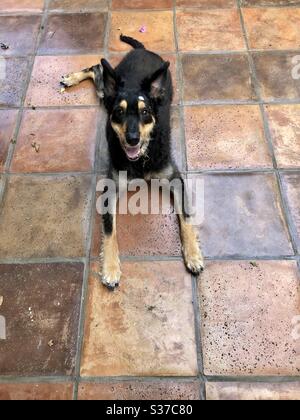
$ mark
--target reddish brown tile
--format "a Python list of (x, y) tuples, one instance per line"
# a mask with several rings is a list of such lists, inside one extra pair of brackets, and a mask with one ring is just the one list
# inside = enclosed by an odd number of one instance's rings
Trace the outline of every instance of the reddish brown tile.
[(126, 0), (112, 0), (112, 8), (115, 9), (169, 9), (173, 8), (173, 0), (132, 0), (129, 2)]
[(255, 49), (274, 49), (278, 50), (289, 49), (298, 49), (300, 46), (300, 29), (299, 25), (300, 13), (300, 8), (268, 8), (264, 9), (260, 8), (255, 8), (253, 9), (244, 9), (243, 12), (246, 28), (249, 40), (250, 48)]
[(1, 375), (20, 375), (24, 376), (57, 375), (71, 375), (74, 369), (80, 310), (81, 291), (84, 265), (74, 264), (10, 265), (0, 265), (0, 287), (3, 298), (1, 309), (1, 315), (5, 317), (6, 323), (6, 340), (1, 341), (0, 368)]
[(0, 172), (3, 172), (6, 160), (9, 147), (13, 138), (18, 111), (12, 110), (0, 110)]
[(260, 84), (261, 94), (263, 99), (268, 101), (280, 99), (300, 99), (300, 81), (293, 77), (293, 70), (295, 67), (293, 60), (296, 54), (282, 53), (254, 53), (253, 57), (256, 69), (257, 77)]
[(21, 55), (32, 54), (34, 51), (37, 36), (41, 21), (41, 16), (2, 16), (0, 19), (0, 38), (3, 43), (9, 46), (9, 49), (5, 50), (6, 51), (1, 50), (1, 55), (9, 55), (16, 54)]
[(297, 245), (299, 253), (300, 251), (300, 174), (296, 173), (295, 174), (291, 173), (292, 174), (286, 174), (282, 176), (283, 182), (288, 203), (291, 213), (292, 217), (292, 221), (294, 225), (295, 234), (295, 238)]
[(241, 5), (244, 7), (260, 6), (258, 7), (266, 6), (292, 6), (297, 5), (299, 4), (299, 0), (241, 0)]
[(300, 400), (300, 382), (280, 383), (226, 383), (222, 383), (206, 383), (206, 390), (207, 400), (211, 401), (224, 400), (251, 400), (249, 401), (258, 400), (270, 400), (274, 401), (285, 400)]
[(97, 56), (90, 56), (68, 56), (46, 57), (36, 57), (32, 75), (26, 99), (26, 106), (55, 106), (78, 105), (98, 105), (99, 101), (92, 81), (88, 80), (82, 83), (78, 86), (72, 87), (62, 94), (61, 91), (60, 81), (62, 76), (72, 72), (76, 72), (99, 63), (100, 58)]
[[(173, 14), (171, 11), (151, 12), (145, 13), (141, 11), (137, 11), (133, 12), (113, 12), (112, 17), (109, 47), (111, 51), (121, 52), (130, 50), (132, 48), (120, 41), (120, 36), (122, 33), (135, 38), (144, 43), (148, 49), (161, 52), (171, 52), (175, 51), (175, 44), (173, 18)], [(141, 26), (146, 26), (146, 33), (140, 33)], [(161, 32), (157, 28), (163, 28), (163, 36), (161, 36)]]
[(300, 167), (300, 105), (279, 105), (277, 106), (266, 106), (266, 111), (268, 115), (270, 129), (277, 162), (280, 168)]
[(58, 12), (64, 11), (69, 12), (80, 12), (88, 10), (89, 11), (95, 11), (97, 12), (101, 10), (107, 10), (108, 6), (108, 0), (51, 0), (49, 7), (51, 11)]
[(221, 55), (183, 55), (182, 59), (184, 83), (184, 101), (230, 100), (250, 100), (255, 98), (255, 93), (252, 85), (248, 60), (247, 55), (233, 55), (229, 56)]
[(271, 174), (243, 174), (229, 175), (208, 175), (204, 177), (204, 221), (199, 232), (205, 255), (211, 257), (218, 257), (225, 256), (229, 257), (244, 256), (250, 257), (257, 256), (272, 256), (293, 255), (294, 253), (289, 239), (288, 232), (283, 215), (276, 177)]
[(177, 7), (185, 7), (183, 8), (195, 7), (203, 9), (215, 9), (232, 8), (236, 8), (237, 5), (235, 0), (177, 0), (176, 5), (177, 3)]
[(110, 293), (107, 289), (100, 284), (99, 277), (96, 273), (100, 271), (100, 265), (96, 263), (92, 265), (89, 286), (89, 293), (87, 304), (84, 347), (81, 366), (81, 376), (193, 376), (197, 375), (197, 365), (192, 298), (191, 278), (186, 273), (184, 265), (179, 262), (148, 262), (130, 263), (123, 263), (123, 279), (121, 288), (114, 293)]
[(154, 380), (145, 382), (139, 381), (132, 381), (116, 382), (92, 384), (93, 383), (84, 383), (79, 386), (79, 400), (176, 400), (198, 400), (200, 396), (200, 386), (198, 382), (169, 381)]
[(31, 12), (35, 13), (40, 12), (43, 10), (44, 4), (44, 0), (17, 0), (19, 1), (13, 0), (1, 0), (0, 9), (1, 12)]
[(234, 168), (273, 167), (272, 161), (267, 142), (264, 135), (264, 128), (259, 106), (208, 106), (206, 107), (190, 107), (185, 109), (185, 120), (188, 163), (189, 169), (219, 169), (223, 168), (234, 169)]
[(179, 35), (179, 47), (181, 51), (203, 51), (226, 50), (245, 50), (246, 48), (243, 36), (242, 29), (238, 12), (234, 10), (227, 10), (188, 11), (177, 11), (177, 27)]
[(56, 401), (65, 400), (72, 400), (73, 392), (73, 385), (70, 383), (38, 383), (40, 384), (32, 383), (6, 383), (4, 384), (0, 384), (0, 400), (11, 401), (44, 400), (58, 400)]
[(14, 176), (9, 179), (8, 188), (3, 201), (0, 220), (0, 252), (1, 258), (32, 258), (55, 257), (81, 257), (85, 255), (86, 240), (89, 223), (89, 206), (91, 198), (91, 181), (90, 176), (82, 176), (46, 177), (32, 176), (26, 177)]
[(26, 59), (18, 58), (6, 58), (0, 57), (0, 106), (20, 106), (22, 97), (24, 91), (26, 82), (28, 75), (28, 62)]
[[(97, 109), (81, 110), (71, 109), (73, 110), (46, 110), (26, 111), (21, 125), (18, 140), (11, 167), (11, 172), (66, 172), (70, 171), (77, 172), (91, 171), (94, 165), (95, 147), (97, 135), (98, 118), (99, 114)], [(38, 154), (32, 146), (32, 142), (36, 142), (40, 148)]]
[(44, 34), (42, 38), (39, 50), (40, 53), (54, 54), (65, 52), (68, 54), (93, 53), (104, 49), (104, 40), (107, 18), (107, 14), (101, 13), (81, 13), (79, 14), (54, 14), (49, 16)]
[(299, 272), (295, 261), (259, 261), (254, 264), (249, 261), (243, 262), (227, 262), (209, 262), (199, 284), (199, 295), (201, 303), (202, 321), (201, 333), (203, 346), (204, 370), (206, 375), (230, 375), (235, 376), (254, 375), (258, 376), (293, 375), (299, 375), (299, 341), (295, 341), (293, 337), (293, 320), (299, 314), (300, 306), (300, 299)]

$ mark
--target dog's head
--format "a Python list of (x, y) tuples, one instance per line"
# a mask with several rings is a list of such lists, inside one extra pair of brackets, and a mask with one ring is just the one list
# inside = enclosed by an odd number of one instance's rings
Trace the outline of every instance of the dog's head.
[(152, 134), (155, 130), (157, 119), (157, 105), (163, 100), (165, 92), (163, 87), (170, 63), (166, 61), (158, 71), (143, 81), (139, 89), (134, 91), (125, 89), (122, 80), (118, 78), (115, 71), (106, 60), (102, 60), (104, 87), (104, 101), (109, 114), (111, 125), (118, 137), (121, 145), (129, 161), (136, 161), (146, 154), (150, 143)]

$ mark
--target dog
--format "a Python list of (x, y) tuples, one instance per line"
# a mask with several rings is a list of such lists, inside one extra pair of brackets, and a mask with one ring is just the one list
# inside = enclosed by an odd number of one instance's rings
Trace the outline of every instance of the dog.
[[(96, 87), (97, 94), (104, 104), (108, 114), (106, 132), (110, 158), (110, 165), (108, 178), (118, 183), (120, 171), (126, 171), (129, 180), (138, 179), (143, 179), (147, 181), (154, 179), (180, 180), (181, 197), (185, 200), (178, 200), (176, 191), (173, 191), (174, 201), (178, 208), (183, 254), (187, 269), (194, 275), (198, 276), (204, 268), (204, 263), (195, 228), (191, 223), (191, 219), (184, 202), (187, 198), (187, 193), (183, 179), (171, 156), (171, 107), (173, 96), (173, 87), (171, 73), (169, 69), (170, 63), (165, 61), (158, 55), (147, 50), (143, 44), (132, 38), (121, 35), (120, 40), (128, 44), (133, 48), (116, 68), (112, 67), (107, 60), (102, 59), (100, 64), (76, 73), (64, 76), (61, 83), (66, 87), (74, 86), (87, 79), (92, 79)], [(116, 221), (116, 198), (112, 197), (109, 205), (111, 211), (103, 216), (103, 226), (104, 234), (102, 255), (103, 259), (102, 274), (102, 283), (112, 290), (119, 286), (121, 274)]]

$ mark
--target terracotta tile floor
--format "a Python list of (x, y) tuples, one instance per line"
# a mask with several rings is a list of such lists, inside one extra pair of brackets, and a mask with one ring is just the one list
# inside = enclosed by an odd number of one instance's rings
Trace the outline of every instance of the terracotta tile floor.
[[(300, 399), (300, 275), (300, 32), (299, 28), (300, 2), (295, 0), (131, 0), (86, 0), (39, 0), (0, 0), (0, 41), (10, 46), (0, 54), (0, 316), (6, 319), (6, 338), (0, 341), (0, 399), (257, 399)], [(61, 95), (58, 83), (62, 75), (97, 63), (104, 54), (115, 65), (128, 49), (117, 40), (121, 32), (139, 38), (147, 46), (170, 60), (176, 90), (173, 113), (173, 153), (182, 172), (204, 181), (204, 221), (199, 231), (207, 267), (199, 281), (187, 274), (182, 261), (177, 221), (173, 213), (163, 216), (118, 216), (119, 236), (124, 276), (121, 288), (112, 295), (99, 282), (101, 235), (101, 222), (95, 207), (97, 182), (107, 169), (107, 148), (105, 136), (105, 112), (100, 108), (92, 83), (88, 81)], [(138, 31), (144, 24), (148, 30), (143, 34)], [(33, 142), (39, 145), (39, 153), (32, 146)]]

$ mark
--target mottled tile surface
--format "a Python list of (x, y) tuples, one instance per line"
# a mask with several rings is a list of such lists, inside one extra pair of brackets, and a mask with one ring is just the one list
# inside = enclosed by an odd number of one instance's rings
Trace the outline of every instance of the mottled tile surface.
[(292, 255), (293, 251), (288, 236), (288, 232), (283, 217), (276, 177), (270, 174), (247, 174), (231, 175), (208, 175), (204, 177), (204, 222), (200, 230), (200, 238), (204, 248), (205, 255), (210, 257), (231, 256), (271, 256)]
[(66, 176), (60, 177), (29, 177), (15, 176), (10, 179), (1, 210), (0, 225), (0, 258), (26, 258), (59, 257), (81, 257), (85, 255), (85, 249), (89, 220), (89, 207), (91, 191), (91, 178), (87, 176)]
[(257, 8), (253, 9), (244, 9), (243, 12), (247, 33), (249, 38), (250, 48), (255, 49), (274, 49), (278, 50), (291, 49), (298, 49), (300, 46), (300, 28), (299, 24), (300, 14), (300, 8), (268, 8), (266, 9)]
[(39, 49), (39, 53), (56, 54), (63, 52), (70, 54), (74, 53), (78, 54), (83, 53), (93, 53), (104, 49), (104, 40), (107, 18), (107, 14), (101, 13), (79, 13), (77, 14), (54, 14), (49, 16)]
[[(0, 375), (7, 375), (37, 376), (44, 375), (69, 375), (73, 373), (75, 361), (82, 281), (84, 268), (82, 264), (41, 264), (37, 265), (0, 265), (0, 288), (3, 301), (1, 308), (1, 314), (6, 318), (6, 340), (1, 342), (0, 365)], [(33, 389), (31, 395), (35, 394)]]
[(295, 234), (294, 234), (298, 249), (298, 253), (300, 250), (300, 173), (292, 173), (288, 174), (282, 175), (283, 183), (285, 188), (285, 192), (287, 199), (288, 205), (290, 209)]
[(300, 400), (300, 382), (286, 382), (282, 383), (206, 383), (206, 392), (207, 400), (212, 401), (222, 400), (221, 401), (227, 400), (234, 401), (236, 400), (241, 401), (249, 400), (250, 401), (256, 400), (260, 401), (262, 400), (275, 401), (284, 400), (282, 401), (293, 400)]
[(300, 303), (299, 272), (295, 261), (260, 261), (255, 263), (247, 262), (209, 262), (199, 284), (199, 295), (201, 304), (202, 322), (201, 330), (204, 356), (204, 370), (206, 375), (229, 375), (233, 376), (254, 375), (258, 376), (299, 375), (299, 341), (293, 339), (293, 326), (292, 322), (299, 313)]
[(25, 86), (28, 75), (28, 62), (26, 58), (0, 58), (0, 75), (1, 73), (0, 82), (0, 106), (17, 106), (21, 105), (21, 101)]
[(101, 57), (85, 55), (87, 56), (68, 56), (36, 57), (29, 87), (27, 92), (26, 101), (26, 106), (53, 106), (86, 105), (99, 105), (99, 100), (97, 97), (95, 88), (92, 81), (88, 80), (79, 85), (66, 90), (66, 92), (61, 93), (60, 81), (63, 75), (81, 70), (99, 63)]
[(277, 163), (280, 168), (300, 167), (300, 105), (277, 105), (273, 106), (266, 106), (266, 110), (268, 117), (270, 130), (275, 152)]
[[(119, 38), (122, 33), (135, 38), (145, 44), (148, 49), (161, 52), (171, 52), (175, 51), (175, 42), (173, 20), (173, 13), (170, 11), (153, 12), (143, 13), (145, 12), (113, 12), (112, 16), (110, 36), (109, 49), (114, 52), (127, 51), (131, 49), (131, 47), (121, 42)], [(146, 33), (140, 33), (139, 30), (144, 26), (147, 28)], [(157, 28), (163, 28), (163, 37), (161, 31)]]
[(221, 169), (272, 167), (272, 161), (267, 142), (264, 135), (264, 128), (259, 106), (208, 106), (206, 107), (189, 107), (185, 109), (185, 123), (187, 150), (188, 166), (190, 170), (197, 169)]
[(176, 5), (177, 3), (177, 7), (189, 8), (190, 7), (195, 7), (203, 9), (213, 9), (232, 8), (236, 8), (236, 1), (234, 0), (177, 0)]
[(50, 5), (50, 10), (56, 12), (60, 11), (71, 12), (79, 12), (87, 10), (90, 11), (95, 11), (106, 10), (108, 6), (108, 0), (51, 0)]
[(247, 7), (258, 6), (262, 7), (267, 6), (292, 6), (299, 5), (299, 0), (241, 0), (241, 6)]
[(129, 2), (126, 0), (112, 0), (112, 8), (115, 9), (171, 9), (173, 6), (173, 0), (132, 0)]
[(164, 381), (131, 381), (115, 382), (94, 384), (88, 383), (80, 384), (79, 389), (79, 399), (82, 400), (164, 400), (198, 400), (200, 395), (200, 386), (198, 382), (185, 382), (172, 380)]
[(250, 100), (255, 98), (255, 93), (252, 84), (248, 60), (246, 55), (183, 55), (182, 60), (184, 84), (184, 101), (196, 101), (219, 100), (223, 101), (234, 100)]
[(179, 35), (179, 47), (181, 51), (203, 51), (226, 50), (244, 50), (246, 48), (239, 16), (237, 11), (233, 10), (216, 10), (194, 11), (181, 11), (177, 12), (177, 27)]
[(283, 53), (273, 53), (263, 54), (257, 53), (253, 55), (257, 76), (260, 87), (262, 98), (267, 101), (278, 100), (284, 100), (288, 99), (292, 100), (300, 98), (300, 86), (299, 79), (296, 79), (293, 74), (293, 69), (295, 72), (296, 64), (294, 61), (295, 54), (282, 52)]
[(34, 12), (34, 13), (42, 11), (44, 6), (44, 0), (17, 0), (19, 1), (13, 0), (2, 0), (0, 6), (0, 11), (3, 12)]
[(7, 401), (26, 401), (31, 400), (35, 401), (39, 400), (43, 401), (48, 400), (63, 401), (68, 400), (72, 400), (73, 392), (73, 385), (69, 383), (5, 383), (0, 385), (0, 400)]
[[(11, 167), (11, 172), (66, 172), (70, 171), (79, 172), (90, 171), (93, 169), (95, 152), (95, 146), (97, 135), (98, 118), (99, 114), (97, 109), (82, 110), (71, 109), (69, 110), (29, 110), (25, 112), (19, 134), (18, 140)], [(39, 147), (39, 153), (31, 146), (35, 142)]]
[(92, 272), (89, 281), (89, 294), (86, 305), (85, 341), (81, 364), (81, 375), (86, 376), (116, 376), (120, 375), (133, 376), (193, 376), (197, 374), (197, 362), (194, 329), (194, 315), (192, 301), (191, 278), (187, 275), (183, 264), (176, 262), (141, 262), (137, 263), (123, 263), (123, 279), (120, 289), (115, 293), (111, 293), (100, 284), (99, 277), (96, 273), (100, 270), (100, 264), (93, 264), (91, 268)]
[(9, 147), (14, 136), (14, 133), (18, 112), (14, 110), (0, 110), (0, 172), (3, 172), (6, 160)]

